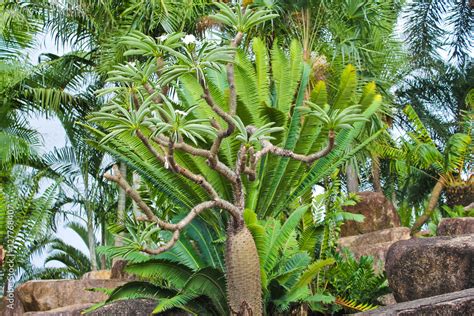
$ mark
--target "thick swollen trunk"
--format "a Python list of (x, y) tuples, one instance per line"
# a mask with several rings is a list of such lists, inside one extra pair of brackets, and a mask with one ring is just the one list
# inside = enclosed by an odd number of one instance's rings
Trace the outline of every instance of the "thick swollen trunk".
[(428, 205), (423, 214), (418, 218), (414, 224), (411, 229), (411, 234), (413, 235), (419, 231), (424, 224), (431, 216), (437, 204), (442, 191), (444, 187), (444, 182), (443, 178), (439, 178), (436, 184), (433, 189), (429, 200)]
[(260, 264), (256, 246), (252, 235), (245, 225), (234, 230), (229, 228), (227, 239), (226, 252), (227, 288), (230, 311), (232, 315), (247, 316), (257, 316), (262, 315), (262, 300), (260, 270)]
[(352, 165), (348, 165), (346, 171), (347, 183), (348, 191), (351, 193), (355, 193), (359, 192), (359, 184), (358, 175), (355, 169)]

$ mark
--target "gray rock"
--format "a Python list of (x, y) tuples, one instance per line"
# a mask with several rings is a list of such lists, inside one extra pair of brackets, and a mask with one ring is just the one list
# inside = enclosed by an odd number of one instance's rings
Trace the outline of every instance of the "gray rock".
[(360, 223), (352, 221), (348, 221), (343, 224), (341, 228), (341, 236), (343, 237), (356, 235), (401, 226), (400, 220), (395, 208), (391, 202), (382, 193), (376, 192), (360, 192), (356, 194), (360, 197), (360, 201), (356, 205), (344, 207), (344, 210), (351, 213), (360, 214), (365, 216), (364, 222)]
[(390, 247), (387, 254), (385, 268), (390, 287), (398, 303), (462, 290), (474, 287), (474, 234), (455, 237), (418, 238), (396, 242)]
[(437, 231), (437, 236), (454, 236), (459, 235), (474, 234), (474, 217), (462, 217), (458, 218), (448, 218), (442, 219), (438, 226)]
[[(131, 300), (121, 300), (104, 306), (92, 312), (87, 314), (87, 316), (147, 316), (151, 315), (158, 302), (148, 299), (133, 299)], [(191, 314), (185, 312), (179, 311), (168, 311), (160, 315), (177, 316), (186, 316)]]
[(397, 304), (376, 309), (372, 311), (354, 314), (358, 316), (467, 316), (474, 315), (474, 288), (465, 290), (441, 295), (440, 295)]

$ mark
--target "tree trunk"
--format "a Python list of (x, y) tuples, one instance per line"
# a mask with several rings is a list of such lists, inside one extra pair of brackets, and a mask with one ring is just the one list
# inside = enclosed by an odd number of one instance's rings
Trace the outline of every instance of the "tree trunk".
[(354, 167), (350, 164), (349, 164), (346, 169), (347, 184), (348, 192), (352, 193), (356, 193), (359, 192), (359, 184), (358, 175)]
[(380, 174), (381, 172), (380, 165), (380, 161), (379, 157), (375, 156), (373, 156), (372, 159), (371, 168), (372, 166), (372, 177), (373, 187), (375, 192), (383, 192), (381, 184)]
[(93, 271), (97, 270), (96, 246), (95, 241), (96, 243), (94, 232), (93, 212), (90, 206), (89, 195), (89, 176), (86, 170), (85, 174), (84, 181), (85, 192), (84, 190), (84, 199), (85, 197), (84, 206), (86, 211), (87, 223), (88, 243), (91, 265), (91, 270)]
[(90, 255), (91, 266), (91, 270), (93, 271), (97, 270), (97, 266), (96, 249), (94, 232), (93, 217), (92, 211), (88, 206), (86, 210), (87, 216), (87, 223), (88, 239), (88, 243)]
[[(120, 225), (124, 223), (125, 216), (126, 198), (126, 194), (125, 190), (120, 187), (119, 188), (119, 192), (117, 208), (117, 221)], [(121, 162), (119, 166), (121, 175), (125, 178), (126, 178), (127, 167), (126, 167), (125, 163)], [(116, 235), (114, 245), (117, 246), (122, 246), (123, 244), (122, 236), (120, 235)]]
[(257, 316), (262, 315), (262, 308), (260, 266), (257, 250), (253, 237), (248, 229), (245, 225), (234, 229), (231, 224), (227, 236), (226, 253), (227, 287), (229, 306), (231, 315), (248, 316)]
[(441, 176), (437, 182), (433, 189), (429, 200), (428, 205), (424, 212), (415, 222), (411, 229), (411, 235), (413, 235), (418, 232), (427, 220), (431, 217), (432, 213), (435, 208), (437, 204), (442, 191), (444, 187), (444, 180)]
[[(102, 219), (101, 228), (101, 244), (102, 246), (106, 246), (106, 241), (107, 236), (106, 227), (106, 223), (105, 219)], [(100, 258), (101, 264), (101, 269), (105, 270), (106, 268), (107, 270), (106, 263), (106, 257), (104, 253)]]

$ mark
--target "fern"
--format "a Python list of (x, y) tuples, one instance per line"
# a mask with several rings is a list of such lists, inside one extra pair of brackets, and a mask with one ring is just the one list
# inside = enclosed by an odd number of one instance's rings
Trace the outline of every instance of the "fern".
[(376, 306), (369, 304), (358, 304), (356, 301), (352, 300), (345, 299), (340, 297), (336, 297), (335, 303), (345, 308), (346, 308), (360, 312), (363, 312), (373, 310), (378, 308), (378, 306)]

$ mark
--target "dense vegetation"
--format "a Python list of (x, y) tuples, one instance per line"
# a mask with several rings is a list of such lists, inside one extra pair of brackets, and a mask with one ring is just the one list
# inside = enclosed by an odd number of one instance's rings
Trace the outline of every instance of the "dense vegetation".
[[(156, 312), (178, 307), (200, 315), (270, 315), (309, 312), (326, 314), (370, 309), (378, 304), (377, 298), (389, 291), (383, 274), (374, 271), (372, 257), (355, 258), (350, 252), (336, 248), (341, 226), (346, 221), (364, 221), (363, 216), (346, 212), (345, 207), (357, 203), (357, 191), (380, 191), (396, 206), (402, 222), (414, 235), (438, 222), (441, 217), (469, 216), (469, 197), (474, 187), (472, 131), (474, 104), (472, 48), (473, 12), (468, 1), (355, 1), (241, 1), (95, 1), (2, 1), (0, 8), (0, 96), (0, 243), (13, 259), (13, 266), (4, 264), (1, 282), (4, 292), (30, 279), (79, 278), (89, 270), (110, 269), (112, 260), (127, 259), (127, 271), (138, 278), (114, 290), (105, 304), (119, 299), (143, 297), (157, 300)], [(52, 148), (30, 122), (41, 116), (61, 123), (67, 142), (63, 148)], [(85, 243), (88, 254), (55, 235), (59, 224), (73, 230)], [(44, 38), (67, 51), (58, 56), (52, 46), (35, 61), (27, 56)], [(44, 265), (34, 264), (40, 254)]]

